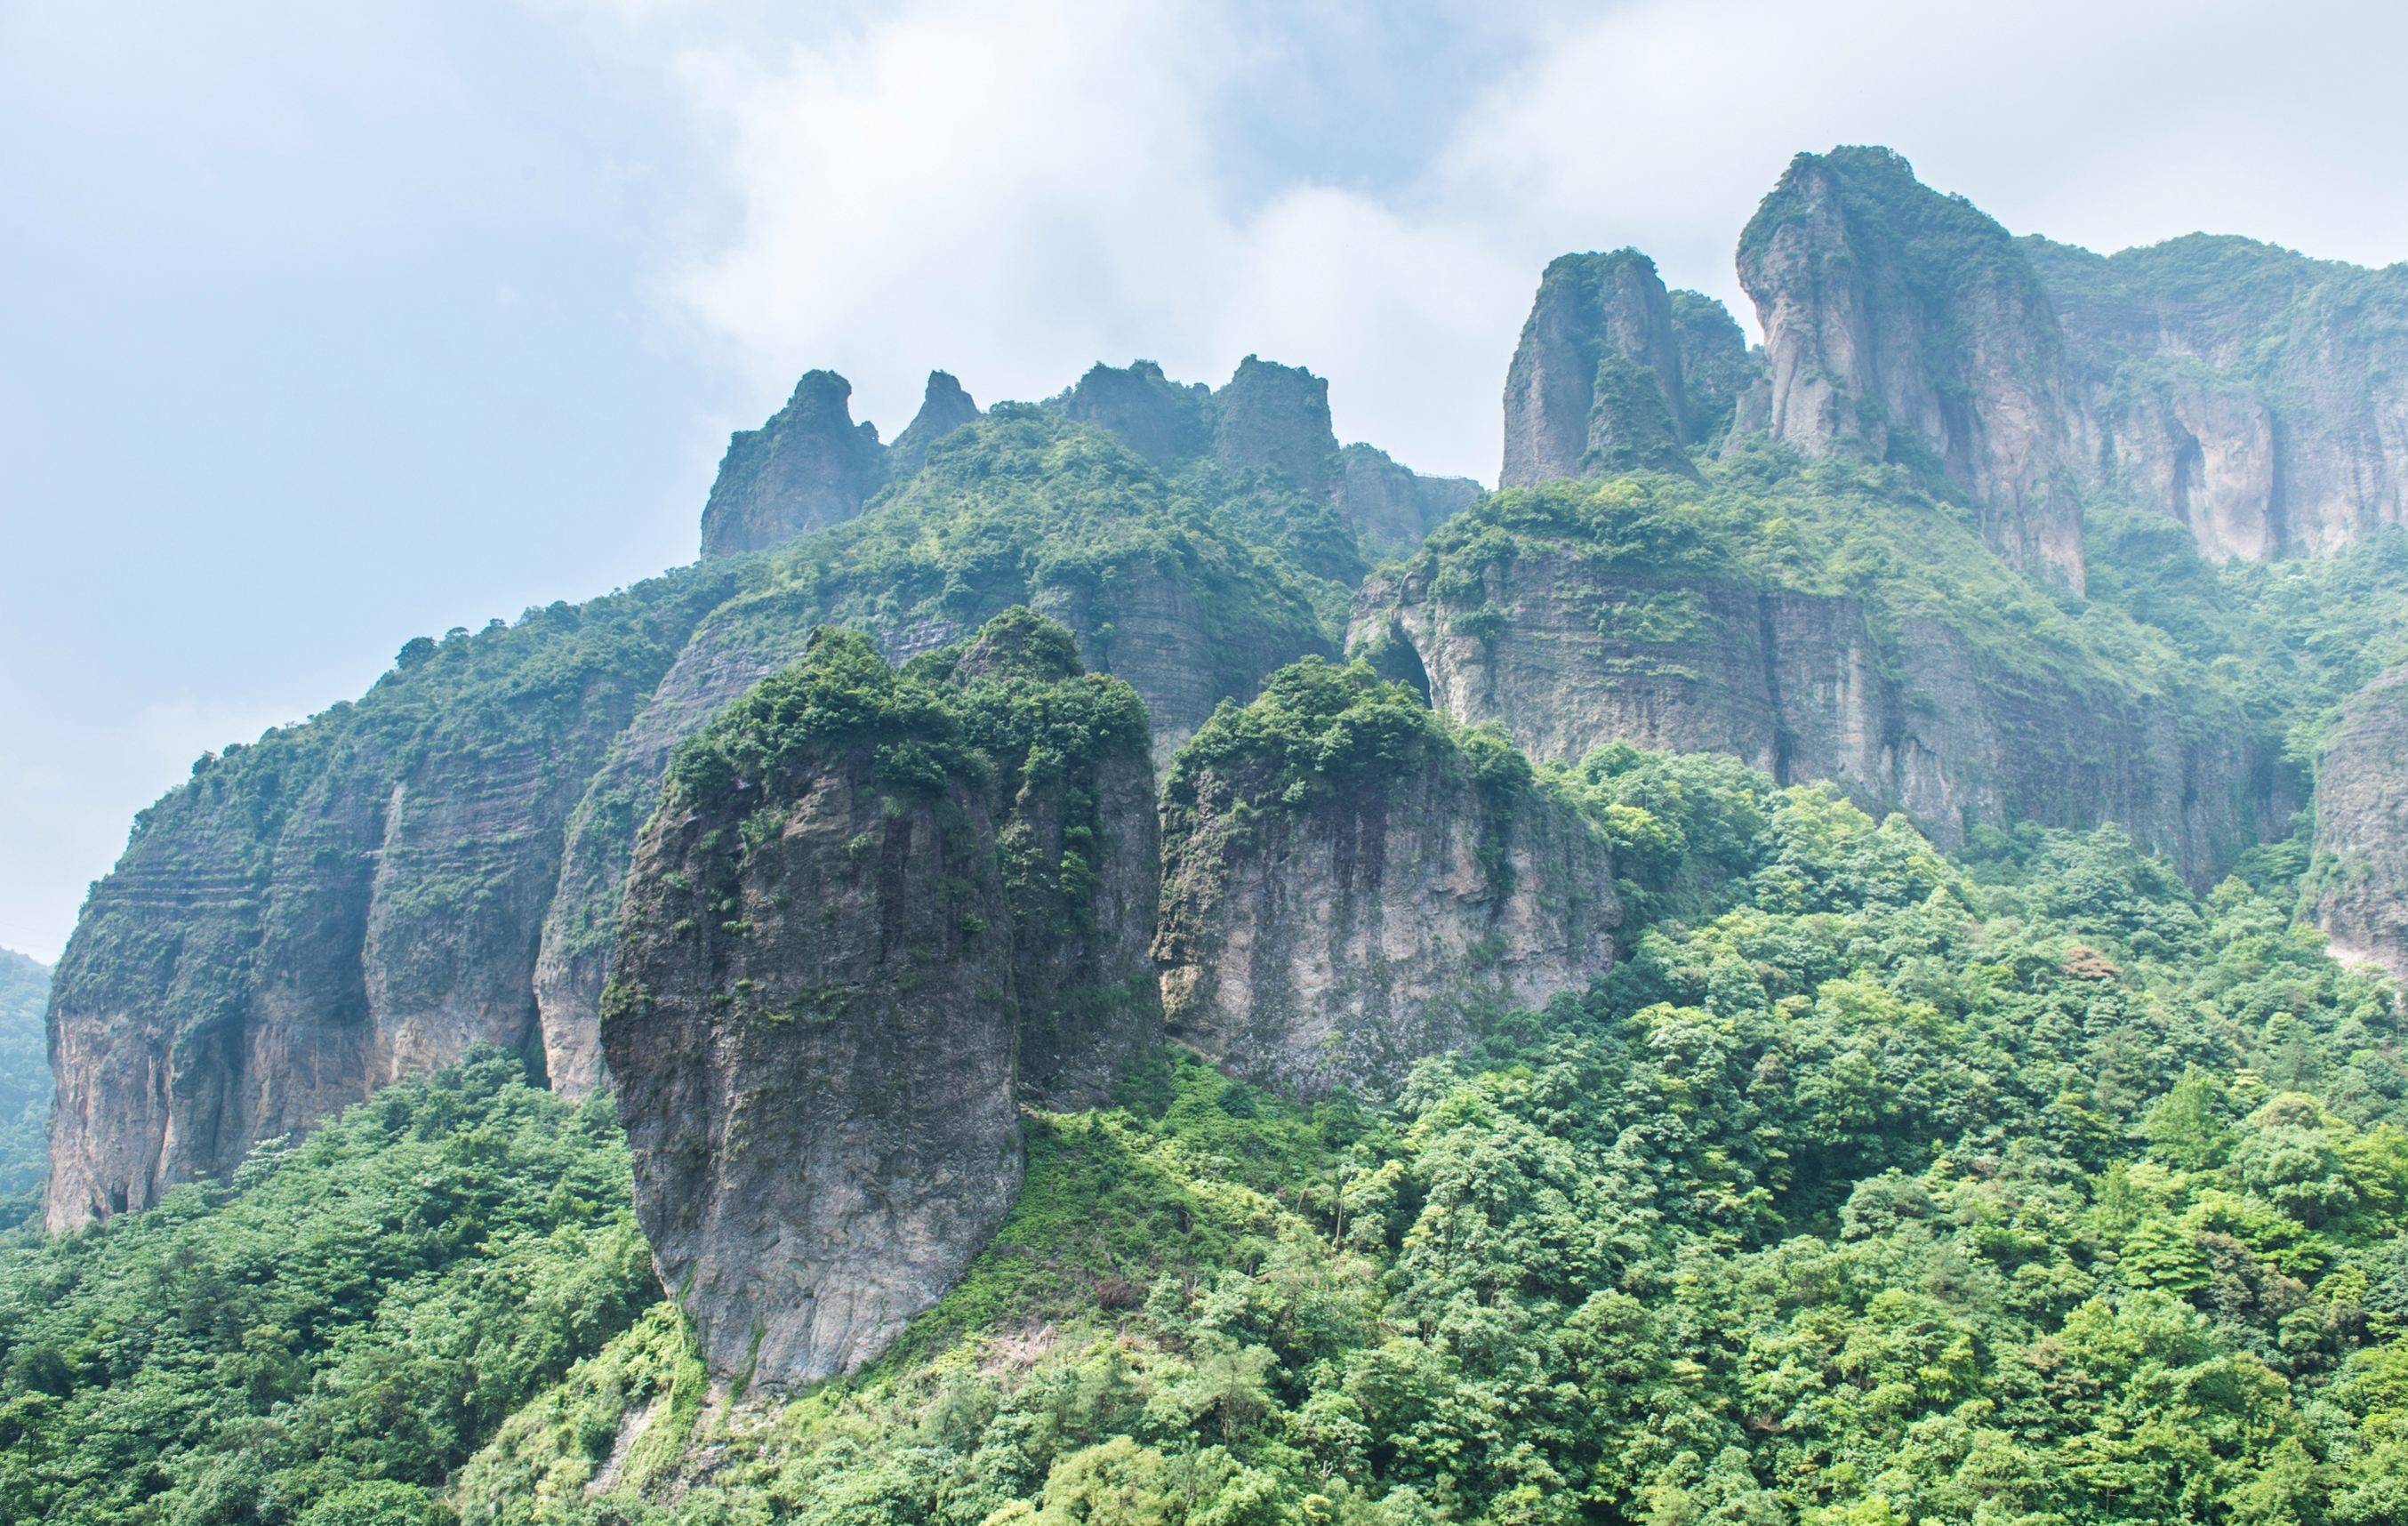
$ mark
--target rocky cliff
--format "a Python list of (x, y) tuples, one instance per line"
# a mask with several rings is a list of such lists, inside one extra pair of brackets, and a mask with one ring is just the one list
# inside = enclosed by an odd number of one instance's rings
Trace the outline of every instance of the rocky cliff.
[(1742, 233), (1738, 276), (1757, 310), (1770, 374), (1764, 428), (1810, 455), (1840, 453), (1905, 465), (1975, 506), (1985, 540), (2015, 567), (2079, 590), (2083, 583), (2082, 537), (2063, 341), (2048, 295), (2009, 234), (1968, 203), (1924, 188), (1903, 159), (1885, 149), (1846, 148), (1798, 157)]
[(1471, 479), (1425, 476), (1412, 471), (1374, 447), (1359, 443), (1347, 445), (1338, 454), (1330, 489), (1332, 501), (1346, 523), (1354, 527), (1366, 552), (1374, 559), (1412, 549), (1441, 523), (1470, 506), (1484, 489)]
[(1564, 255), (1548, 266), (1521, 336), (1505, 387), (1502, 485), (1512, 486), (1644, 468), (1687, 473), (1692, 432), (1683, 377), (1682, 335), (1676, 326), (1670, 295), (1647, 256), (1627, 249), (1612, 252)]
[(600, 1077), (595, 1022), (635, 831), (652, 810), (669, 749), (763, 677), (798, 658), (816, 626), (838, 623), (865, 630), (893, 660), (903, 661), (960, 639), (1006, 608), (1025, 603), (1070, 629), (1086, 664), (1127, 681), (1148, 707), (1157, 763), (1166, 760), (1224, 697), (1250, 695), (1263, 674), (1302, 654), (1332, 650), (1297, 578), (1213, 524), (1217, 505), (1185, 497), (1115, 441), (1034, 407), (1008, 404), (933, 446), (927, 467), (865, 517), (796, 543), (759, 573), (756, 585), (704, 619), (592, 783), (571, 824), (559, 893), (548, 916), (536, 984), (553, 1086), (579, 1095)]
[(1240, 472), (1275, 472), (1310, 496), (1320, 497), (1329, 492), (1332, 460), (1338, 450), (1329, 410), (1327, 382), (1304, 368), (1266, 362), (1250, 353), (1213, 399), (1213, 457), (1223, 468)]
[(888, 449), (886, 462), (891, 474), (897, 479), (908, 477), (924, 465), (929, 446), (978, 420), (982, 411), (954, 377), (939, 369), (929, 373), (924, 385), (923, 402), (913, 418)]
[(1310, 661), (1274, 675), (1249, 707), (1225, 709), (1180, 755), (1166, 786), (1161, 960), (1166, 1017), (1171, 1031), (1232, 1072), (1308, 1097), (1340, 1087), (1389, 1090), (1415, 1060), (1463, 1044), (1484, 1010), (1540, 1003), (1609, 968), (1619, 914), (1608, 848), (1572, 809), (1536, 785), (1526, 759), (1494, 736), (1453, 732), (1407, 687), (1376, 680), (1369, 669)]
[(1211, 389), (1199, 383), (1182, 384), (1170, 381), (1156, 362), (1140, 360), (1124, 368), (1097, 364), (1052, 405), (1073, 422), (1092, 425), (1111, 434), (1152, 466), (1165, 470), (1209, 452), (1212, 441)]
[(2106, 256), (2029, 237), (2021, 242), (2060, 315), (2080, 400), (2084, 454), (2098, 466), (2103, 489), (2127, 495), (2188, 524), (2203, 554), (2221, 558), (2324, 554), (2358, 542), (2378, 528), (2408, 523), (2408, 266), (2373, 270), (2313, 259), (2252, 240), (2196, 235)]
[(2351, 698), (2319, 760), (2316, 773), (2315, 855), (2306, 892), (2309, 912), (2343, 957), (2375, 961), (2408, 979), (2408, 669), (2394, 669)]
[(257, 1141), (303, 1129), (400, 1074), (453, 1062), (479, 1042), (538, 1052), (532, 967), (570, 811), (613, 737), (643, 700), (698, 613), (724, 591), (713, 577), (687, 572), (578, 608), (557, 605), (513, 626), (415, 642), (366, 698), (197, 764), (193, 779), (142, 814), (120, 863), (93, 890), (59, 969), (50, 1028), (57, 1090), (47, 1217), (54, 1231), (153, 1202), (172, 1184), (230, 1170)]
[(801, 533), (850, 519), (888, 477), (888, 466), (875, 426), (850, 419), (851, 383), (832, 371), (815, 370), (805, 373), (787, 404), (759, 429), (736, 433), (730, 440), (702, 517), (702, 552), (708, 557), (764, 549)]
[[(1498, 722), (1535, 758), (1569, 762), (1607, 742), (1733, 755), (1787, 783), (1830, 779), (1870, 810), (1905, 809), (1943, 846), (1960, 845), (1973, 828), (2025, 820), (2073, 828), (2112, 819), (2200, 879), (2219, 872), (2241, 848), (2281, 828), (2298, 797), (2272, 738), (2255, 740), (2234, 702), (2186, 679), (2136, 684), (2045, 601), (2026, 593), (1934, 504), (1910, 515), (1870, 497), (1818, 501), (1802, 478), (1758, 497), (1737, 488), (1649, 492), (1628, 483), (1502, 496), (1452, 525), (1404, 571), (1367, 582), (1356, 605), (1353, 647), (1382, 654), (1385, 669), (1425, 685), (1436, 708), (1464, 724)], [(1847, 537), (1814, 554), (1845, 562), (1882, 547), (1942, 579), (1919, 589), (1905, 574), (1870, 598), (1813, 573), (1806, 545), (1786, 546), (1770, 566), (1734, 551), (1822, 521), (1815, 533)]]
[[(580, 1096), (602, 1075), (596, 1020), (626, 868), (673, 747), (763, 677), (795, 660), (821, 623), (861, 626), (896, 660), (945, 646), (1012, 604), (1035, 604), (1067, 624), (1089, 665), (1117, 673), (1145, 698), (1164, 759), (1224, 696), (1250, 694), (1263, 672), (1332, 644), (1297, 574), (1221, 526), (1219, 500), (1182, 494), (1112, 440), (1026, 406), (944, 431), (889, 506), (753, 558), (714, 560), (619, 597), (536, 612), (518, 626), (414, 643), (367, 698), (214, 759), (146, 814), (117, 870), (97, 887), (60, 972), (52, 1042), (60, 1058), (49, 1218), (62, 1228), (152, 1202), (170, 1184), (230, 1170), (258, 1140), (305, 1128), (398, 1074), (449, 1062), (482, 1041), (537, 1055), (555, 1087)], [(1065, 1039), (1064, 1096), (1090, 1085)], [(1140, 783), (1116, 775), (1097, 786), (1123, 800)]]
[(1158, 1011), (1143, 957), (1155, 870), (1149, 792), (1143, 711), (1125, 684), (1079, 674), (1068, 633), (1021, 613), (997, 621), (968, 646), (899, 675), (861, 637), (830, 633), (800, 663), (763, 682), (680, 752), (630, 875), (601, 1036), (634, 1157), (637, 1202), (664, 1285), (685, 1307), (714, 1375), (774, 1389), (810, 1382), (867, 1360), (956, 1277), (1007, 1213), (1020, 1183), (1019, 1095), (1097, 1095), (1158, 1042)]
[(1122, 368), (1094, 367), (1074, 388), (1045, 405), (1064, 416), (1101, 427), (1154, 466), (1183, 482), (1203, 482), (1215, 469), (1219, 485), (1292, 500), (1239, 519), (1260, 543), (1280, 545), (1312, 571), (1351, 583), (1373, 558), (1409, 546), (1476, 497), (1480, 486), (1467, 479), (1425, 477), (1367, 444), (1340, 447), (1333, 431), (1326, 381), (1306, 369), (1248, 356), (1220, 390), (1172, 382), (1151, 361)]

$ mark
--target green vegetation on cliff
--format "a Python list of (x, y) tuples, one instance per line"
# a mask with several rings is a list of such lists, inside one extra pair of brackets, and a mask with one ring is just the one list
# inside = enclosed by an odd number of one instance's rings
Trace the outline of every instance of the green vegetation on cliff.
[[(1295, 653), (1326, 640), (1313, 611), (1312, 585), (1281, 556), (1232, 526), (1258, 525), (1286, 500), (1245, 501), (1241, 485), (1208, 468), (1169, 480), (1111, 436), (1034, 406), (1004, 404), (933, 446), (922, 471), (875, 498), (860, 517), (767, 554), (768, 583), (758, 598), (809, 599), (820, 622), (890, 630), (938, 621), (965, 632), (1011, 604), (1025, 604), (1078, 626), (1072, 612), (1096, 611), (1100, 619), (1086, 629), (1089, 657), (1109, 669), (1115, 655), (1113, 621), (1140, 612), (1121, 602), (1148, 595), (1124, 586), (1156, 578), (1197, 603), (1210, 628), (1229, 633), (1225, 665), (1244, 662), (1252, 645), (1267, 641)], [(1231, 691), (1259, 675), (1230, 671)]]
[[(494, 1522), (1162, 1522), (2203, 1520), (2366, 1525), (2396, 1519), (2408, 1475), (2408, 1078), (2393, 991), (2290, 923), (2288, 867), (2272, 854), (2202, 898), (2114, 832), (1987, 834), (1952, 864), (1898, 819), (1879, 824), (1818, 786), (1781, 789), (1727, 760), (1613, 751), (1550, 775), (1613, 838), (1647, 922), (1611, 977), (1422, 1069), (1391, 1106), (1338, 1099), (1307, 1112), (1184, 1059), (1150, 1108), (1031, 1116), (1027, 1189), (966, 1279), (872, 1369), (755, 1416), (715, 1402), (652, 1284), (623, 1202), (625, 1163), (603, 1121), (520, 1087), (501, 1060), (395, 1089), (218, 1188), (0, 1261), (0, 1414), (11, 1519)], [(1300, 744), (1398, 698), (1362, 675), (1328, 669), (1287, 677)]]
[[(2348, 1526), (2395, 1519), (2408, 1479), (2408, 1138), (2396, 1122), (2408, 1082), (2390, 988), (2336, 966), (2287, 917), (2287, 888), (2271, 861), (2202, 899), (2112, 831), (1994, 835), (1951, 864), (1898, 820), (1878, 824), (1821, 788), (1779, 789), (1724, 760), (1622, 753), (1567, 776), (1628, 844), (1680, 842), (1656, 862), (1712, 871), (1667, 884), (1628, 961), (1589, 993), (1502, 1025), (1474, 1052), (1426, 1064), (1392, 1107), (1336, 1101), (1310, 1113), (1182, 1063), (1168, 1112), (1039, 1116), (1022, 1202), (964, 1282), (876, 1367), (742, 1425), (666, 1400), (694, 1380), (676, 1344), (642, 1328), (514, 1421), (467, 1471), (454, 1502), (467, 1521), (1152, 1522), (2286, 1521)], [(681, 1427), (676, 1445), (615, 1449), (623, 1413)]]
[(50, 968), (13, 951), (0, 950), (0, 1231), (38, 1212), (39, 1188), (47, 1168), (45, 1128), (50, 1109), (51, 1080), (47, 1059), (44, 1021), (51, 978)]
[[(1598, 482), (1563, 482), (1492, 494), (1434, 532), (1411, 565), (1427, 573), (1437, 597), (1478, 625), (1488, 598), (1484, 574), (1528, 550), (1561, 549), (1634, 581), (1678, 588), (1714, 583), (1855, 598), (1871, 616), (1875, 635), (1894, 646), (1910, 622), (1927, 622), (1957, 633), (1985, 659), (1983, 678), (2003, 686), (2142, 695), (2195, 690), (2211, 680), (2169, 638), (2105, 602), (2072, 609), (2007, 566), (1985, 545), (1968, 510), (1919, 488), (1904, 469), (1834, 458), (1808, 461), (1777, 445), (1755, 441), (1705, 467), (1702, 480), (1641, 472)], [(1668, 604), (1636, 639), (1674, 642), (1684, 635)]]
[(2386, 529), (2331, 555), (2269, 562), (2212, 562), (2200, 555), (2188, 529), (2169, 516), (2108, 501), (2091, 508), (2086, 525), (2093, 600), (2160, 632), (2240, 698), (2253, 722), (2282, 737), (2294, 760), (2311, 766), (2344, 701), (2379, 673), (2408, 659), (2408, 530)]

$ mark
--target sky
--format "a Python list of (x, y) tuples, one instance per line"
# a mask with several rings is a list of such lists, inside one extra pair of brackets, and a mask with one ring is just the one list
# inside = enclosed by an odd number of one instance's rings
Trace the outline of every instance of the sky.
[(1958, 4), (1946, 0), (1630, 0), (1630, 4), (939, 0), (796, 6), (669, 0), (346, 0), (346, 4), (12, 0), (0, 9), (0, 944), (53, 959), (138, 811), (209, 751), (360, 693), (408, 639), (610, 589), (693, 558), (700, 507), (727, 434), (774, 411), (804, 368), (837, 368), (889, 439), (909, 418), (929, 368), (952, 369), (981, 401), (1052, 395), (1096, 360), (1156, 359), (1178, 378), (1219, 382), (1250, 352), (1328, 376), (1337, 427), (1420, 468), (1494, 479), (1501, 378), (1540, 269), (1556, 252), (1634, 245), (1754, 324), (1730, 271), (1736, 233), (1795, 151), (1884, 142), (2009, 225), (2107, 251), (2204, 228), (2373, 266), (2408, 257), (2408, 161), (2398, 68), (2408, 56), (2408, 7), (2359, 0)]

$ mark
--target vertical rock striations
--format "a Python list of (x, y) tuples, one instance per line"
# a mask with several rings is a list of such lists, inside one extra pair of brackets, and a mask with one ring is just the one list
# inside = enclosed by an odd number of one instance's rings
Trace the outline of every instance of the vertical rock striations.
[(1206, 453), (1212, 443), (1211, 390), (1201, 384), (1181, 384), (1169, 381), (1156, 363), (1141, 359), (1124, 368), (1097, 364), (1052, 405), (1071, 421), (1101, 427), (1154, 468), (1167, 470)]
[(707, 557), (760, 550), (802, 533), (851, 519), (886, 479), (887, 467), (875, 427), (867, 422), (855, 425), (850, 415), (851, 383), (832, 371), (815, 370), (804, 374), (787, 404), (759, 429), (736, 433), (731, 439), (705, 508), (702, 522), (702, 554)]
[(1152, 721), (1155, 761), (1164, 762), (1224, 697), (1250, 695), (1264, 674), (1305, 653), (1332, 650), (1303, 594), (1282, 569), (1208, 519), (1183, 511), (1164, 480), (1113, 439), (1065, 422), (1052, 410), (1006, 403), (935, 445), (923, 470), (890, 493), (877, 511), (772, 556), (757, 585), (704, 620), (593, 781), (571, 823), (558, 894), (546, 923), (536, 983), (550, 1073), (554, 1087), (577, 1096), (599, 1081), (598, 1003), (609, 972), (620, 895), (638, 830), (652, 813), (670, 750), (762, 678), (797, 659), (817, 626), (836, 623), (866, 630), (891, 659), (900, 662), (959, 640), (1005, 609), (1025, 603), (1069, 629), (1086, 665), (1125, 680), (1142, 698)]
[(1010, 929), (980, 775), (954, 713), (924, 685), (903, 684), (858, 637), (834, 637), (803, 666), (767, 680), (684, 750), (635, 856), (600, 1033), (633, 1156), (636, 1202), (664, 1287), (683, 1304), (713, 1375), (777, 1388), (816, 1380), (865, 1361), (952, 1282), (1009, 1211), (1024, 1169), (1014, 1105)]
[[(1880, 589), (1881, 601), (1763, 567), (1737, 553), (1753, 532), (1732, 521), (1699, 541), (1680, 510), (1690, 487), (1649, 499), (1626, 482), (1520, 494), (1469, 515), (1401, 571), (1372, 578), (1358, 594), (1351, 646), (1425, 688), (1436, 709), (1463, 724), (1499, 723), (1537, 759), (1570, 762), (1608, 742), (1732, 755), (1786, 783), (1829, 779), (1870, 810), (1905, 809), (1945, 849), (1960, 846), (1973, 828), (2026, 820), (2071, 828), (2114, 821), (2202, 881), (2286, 819), (2296, 794), (2271, 741), (2257, 741), (2230, 702), (2136, 684), (2102, 658), (2084, 654), (2063, 616), (2038, 597), (1985, 612), (2006, 574), (1970, 566), (1930, 590)], [(1882, 528), (1880, 505), (1849, 501), (1823, 511), (1931, 562), (1986, 555), (1936, 507)], [(1774, 495), (1762, 521), (1816, 511), (1803, 494)], [(1906, 540), (1919, 517), (1947, 532), (1919, 542)]]
[(2057, 309), (2083, 401), (2086, 456), (2099, 467), (2105, 486), (2184, 521), (2204, 554), (2220, 559), (2323, 554), (2353, 544), (2377, 529), (2408, 522), (2408, 266), (2372, 270), (2315, 259), (2243, 238), (2195, 235), (2105, 256), (2031, 237), (2021, 241)]
[(637, 1202), (664, 1285), (686, 1308), (714, 1374), (776, 1389), (810, 1382), (866, 1361), (958, 1276), (1012, 1204), (1023, 1161), (1016, 1109), (1023, 1059), (1034, 1095), (1099, 1092), (1158, 1043), (1158, 1007), (1143, 975), (1154, 840), (1126, 779), (1148, 776), (1142, 711), (1125, 684), (1079, 673), (1067, 633), (1020, 612), (993, 624), (970, 645), (898, 674), (858, 635), (824, 634), (803, 662), (767, 679), (681, 750), (632, 868), (601, 1033), (634, 1158)]
[(1969, 203), (1924, 188), (1902, 158), (1885, 149), (1842, 148), (1825, 155), (1799, 154), (1745, 227), (1737, 253), (1740, 281), (1757, 309), (1769, 369), (1768, 431), (1811, 455), (1837, 453), (1903, 464), (1968, 499), (1979, 511), (1985, 539), (2015, 567), (2079, 590), (2083, 581), (2080, 510), (2072, 489), (2073, 457), (2062, 339), (2049, 297), (2011, 236)]
[(1607, 847), (1573, 809), (1537, 785), (1523, 756), (1491, 735), (1452, 732), (1406, 687), (1314, 660), (1275, 673), (1251, 706), (1226, 708), (1180, 755), (1165, 790), (1164, 899), (1158, 952), (1169, 1029), (1233, 1072), (1310, 1097), (1340, 1086), (1384, 1091), (1415, 1061), (1463, 1044), (1484, 1009), (1537, 1003), (1609, 968), (1620, 915)]
[(1502, 485), (1512, 486), (1644, 468), (1686, 473), (1693, 470), (1685, 450), (1692, 437), (1682, 370), (1683, 346), (1670, 296), (1649, 258), (1627, 248), (1616, 252), (1565, 255), (1549, 264), (1525, 326), (1506, 382)]
[(2378, 962), (2399, 976), (2408, 979), (2408, 669), (2396, 669), (2379, 677), (2349, 700), (2316, 768), (2315, 856), (2306, 889), (2309, 911), (2339, 956)]
[(1730, 432), (1738, 402), (1762, 377), (1762, 357), (1752, 353), (1737, 322), (1720, 301), (1698, 292), (1676, 289), (1669, 294), (1672, 324), (1679, 352), (1686, 423), (1692, 444), (1708, 447), (1719, 445)]
[(1213, 457), (1223, 468), (1243, 473), (1276, 473), (1301, 491), (1317, 498), (1329, 491), (1332, 461), (1339, 448), (1332, 428), (1326, 381), (1301, 367), (1268, 363), (1250, 353), (1213, 399)]
[(969, 642), (922, 658), (910, 671), (959, 693), (968, 739), (991, 770), (988, 814), (993, 823), (1012, 932), (1019, 1089), (1024, 1097), (1055, 1109), (1100, 1105), (1111, 1099), (1116, 1082), (1146, 1065), (1160, 1051), (1160, 1006), (1152, 957), (1159, 889), (1159, 831), (1150, 737), (1142, 703), (1127, 684), (1084, 671), (1069, 631), (1023, 608), (991, 620)]

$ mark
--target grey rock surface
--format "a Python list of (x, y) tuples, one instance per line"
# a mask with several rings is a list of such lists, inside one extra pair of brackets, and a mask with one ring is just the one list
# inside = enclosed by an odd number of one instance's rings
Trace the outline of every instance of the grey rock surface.
[(850, 418), (851, 383), (830, 370), (805, 372), (786, 405), (760, 428), (733, 435), (709, 496), (702, 520), (702, 551), (706, 558), (764, 549), (801, 533), (850, 519), (886, 480), (888, 469), (875, 426)]

